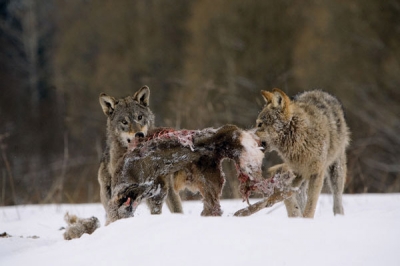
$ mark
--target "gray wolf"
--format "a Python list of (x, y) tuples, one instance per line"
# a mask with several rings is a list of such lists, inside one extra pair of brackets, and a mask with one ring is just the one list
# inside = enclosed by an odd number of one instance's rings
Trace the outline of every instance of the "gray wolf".
[(293, 186), (305, 186), (307, 199), (303, 207), (294, 196), (284, 200), (289, 217), (301, 217), (314, 218), (317, 202), (323, 186), (325, 176), (331, 189), (334, 199), (333, 214), (344, 214), (342, 199), (347, 169), (346, 164), (346, 152), (350, 139), (350, 132), (345, 120), (344, 113), (341, 103), (333, 96), (320, 90), (307, 91), (299, 94), (292, 100), (282, 91), (276, 88), (271, 91), (262, 91), (262, 95), (266, 103), (256, 121), (256, 134), (261, 140), (267, 151), (276, 151), (290, 169), (294, 172), (297, 177), (293, 182)]
[[(106, 139), (106, 147), (102, 156), (98, 173), (98, 181), (100, 185), (100, 198), (103, 205), (107, 212), (108, 203), (111, 197), (112, 189), (111, 184), (111, 180), (116, 168), (117, 162), (126, 152), (130, 144), (134, 141), (135, 137), (143, 137), (147, 135), (149, 131), (154, 127), (154, 115), (149, 107), (150, 91), (149, 86), (143, 86), (132, 96), (128, 96), (124, 98), (117, 99), (104, 93), (100, 93), (99, 101), (103, 111), (107, 118)], [(181, 202), (179, 196), (170, 189), (167, 200), (168, 206), (172, 212), (182, 212)], [(159, 214), (161, 211), (161, 206), (164, 201), (157, 198), (152, 198), (147, 201), (152, 214)], [(168, 188), (172, 185), (168, 179), (172, 177), (159, 177), (160, 182), (164, 184), (163, 189), (166, 196)]]

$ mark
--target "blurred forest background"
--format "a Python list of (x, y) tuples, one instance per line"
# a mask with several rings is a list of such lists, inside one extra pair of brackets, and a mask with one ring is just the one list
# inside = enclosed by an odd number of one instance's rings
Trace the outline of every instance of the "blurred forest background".
[[(306, 1), (286, 0), (267, 1), (245, 0), (0, 0), (0, 205), (59, 202), (99, 202), (97, 171), (105, 139), (106, 120), (97, 98), (102, 91), (119, 98), (131, 94), (146, 84), (151, 88), (150, 106), (156, 116), (156, 125), (195, 129), (232, 123), (244, 128), (252, 128), (263, 103), (259, 90), (279, 87), (290, 95), (306, 90), (321, 88), (337, 96), (343, 103), (352, 133), (352, 142), (348, 154), (348, 174), (345, 193), (383, 192), (400, 192), (400, 2), (396, 0), (310, 0)], [(266, 157), (266, 166), (280, 162), (275, 153)], [(235, 175), (229, 174), (227, 187), (235, 183)], [(235, 191), (224, 192), (224, 197), (236, 197)]]

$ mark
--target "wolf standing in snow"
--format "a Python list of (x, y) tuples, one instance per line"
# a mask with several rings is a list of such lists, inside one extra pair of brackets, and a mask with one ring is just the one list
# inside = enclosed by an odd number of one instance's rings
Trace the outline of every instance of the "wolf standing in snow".
[(317, 202), (326, 176), (329, 185), (333, 194), (334, 202), (333, 210), (335, 214), (344, 214), (342, 202), (342, 196), (346, 175), (346, 149), (350, 140), (350, 133), (345, 121), (343, 109), (339, 101), (333, 96), (325, 92), (318, 90), (304, 92), (298, 95), (292, 100), (282, 91), (274, 88), (271, 92), (262, 90), (262, 95), (267, 103), (259, 115), (256, 122), (257, 128), (256, 132), (268, 152), (275, 150), (289, 167), (298, 177), (293, 181), (293, 185), (299, 187), (303, 184), (307, 189), (307, 200), (305, 206), (298, 205), (295, 195), (284, 201), (290, 217), (301, 217), (314, 218)]
[[(107, 141), (105, 150), (103, 154), (98, 172), (98, 179), (100, 186), (100, 198), (103, 205), (107, 212), (108, 203), (111, 197), (112, 189), (111, 184), (111, 180), (116, 168), (118, 160), (126, 153), (129, 145), (133, 142), (136, 137), (143, 137), (147, 135), (148, 131), (154, 127), (154, 115), (149, 107), (150, 88), (146, 86), (144, 86), (132, 96), (128, 96), (120, 99), (116, 99), (104, 93), (100, 94), (99, 99), (102, 109), (107, 118)], [(172, 212), (182, 212), (181, 202), (178, 194), (171, 189), (169, 190), (167, 201), (168, 206)], [(152, 214), (160, 213), (163, 200), (156, 197), (147, 200)], [(163, 184), (163, 190), (168, 191), (167, 186), (172, 185), (168, 177), (159, 177), (160, 184)]]

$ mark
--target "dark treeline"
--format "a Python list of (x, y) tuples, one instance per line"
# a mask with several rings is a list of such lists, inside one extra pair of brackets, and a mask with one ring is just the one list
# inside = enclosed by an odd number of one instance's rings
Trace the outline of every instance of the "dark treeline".
[[(396, 0), (379, 1), (373, 0), (310, 0), (306, 1), (286, 0), (277, 1), (237, 0), (117, 0), (73, 0), (0, 0), (0, 205), (54, 202), (99, 202), (97, 170), (105, 138), (105, 119), (98, 101), (98, 96), (102, 91), (119, 98), (131, 94), (145, 84), (151, 88), (151, 107), (156, 116), (156, 125), (195, 129), (232, 123), (244, 128), (252, 128), (258, 113), (264, 105), (259, 90), (279, 87), (292, 96), (303, 90), (319, 88), (338, 96), (343, 103), (352, 133), (352, 142), (348, 154), (349, 170), (346, 185), (346, 193), (381, 192), (400, 192), (400, 3)], [(266, 156), (266, 166), (280, 162), (275, 153)], [(226, 193), (225, 197), (232, 197), (237, 193)], [(231, 174), (227, 178), (233, 182)]]

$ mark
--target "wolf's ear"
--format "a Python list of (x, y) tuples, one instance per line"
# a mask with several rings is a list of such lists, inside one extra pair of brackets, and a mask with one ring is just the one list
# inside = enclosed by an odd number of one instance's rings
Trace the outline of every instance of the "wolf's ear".
[(105, 115), (107, 116), (111, 115), (114, 111), (116, 102), (115, 98), (107, 95), (108, 94), (102, 93), (101, 93), (99, 97), (99, 101)]
[(134, 100), (138, 102), (140, 104), (146, 107), (149, 106), (150, 90), (148, 86), (143, 86), (142, 88), (137, 91), (134, 95)]
[(272, 90), (273, 96), (273, 102), (275, 107), (280, 107), (283, 111), (285, 115), (289, 117), (291, 114), (291, 102), (288, 96), (281, 90), (277, 88), (275, 88)]
[(273, 94), (270, 92), (262, 90), (261, 93), (264, 99), (267, 104), (271, 103), (273, 99)]

